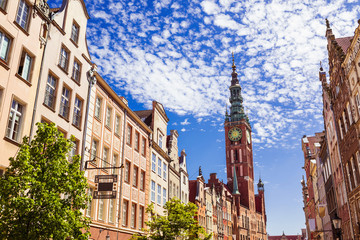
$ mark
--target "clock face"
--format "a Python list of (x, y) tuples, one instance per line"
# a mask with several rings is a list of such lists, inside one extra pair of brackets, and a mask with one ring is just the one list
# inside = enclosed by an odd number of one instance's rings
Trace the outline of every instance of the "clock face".
[(250, 130), (249, 132), (248, 128), (246, 132), (247, 140), (248, 144), (252, 143), (251, 142)]
[(240, 140), (242, 136), (242, 132), (241, 129), (237, 128), (239, 127), (233, 127), (235, 128), (231, 128), (228, 133), (228, 136), (231, 141), (238, 141)]

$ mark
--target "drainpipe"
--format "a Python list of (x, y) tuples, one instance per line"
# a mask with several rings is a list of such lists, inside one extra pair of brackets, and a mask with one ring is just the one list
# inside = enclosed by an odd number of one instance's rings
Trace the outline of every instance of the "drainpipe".
[(29, 140), (30, 142), (34, 134), (33, 133), (35, 125), (35, 119), (37, 108), (37, 104), (39, 95), (42, 72), (43, 70), (44, 60), (47, 44), (49, 38), (51, 26), (51, 21), (53, 21), (55, 14), (50, 14), (50, 20), (49, 22), (46, 18), (47, 30), (47, 35), (45, 40), (44, 47), (41, 60), (41, 64), (38, 79), (36, 93), (35, 97), (33, 110), (31, 123), (30, 127)]
[[(118, 224), (117, 237), (116, 239), (118, 240), (119, 229), (121, 225), (120, 221), (121, 211), (121, 203), (122, 197), (121, 199), (122, 193), (122, 185), (123, 169), (125, 168), (120, 168), (121, 173), (120, 174), (120, 184), (119, 199)], [(128, 110), (124, 109), (124, 113), (123, 136), (123, 140), (122, 153), (121, 162), (120, 166), (123, 166), (124, 160), (125, 142), (126, 121), (127, 119), (127, 111)]]
[(95, 85), (97, 80), (96, 81), (95, 73), (97, 70), (96, 66), (94, 63), (90, 69), (87, 74), (88, 76), (88, 80), (89, 84), (87, 96), (86, 110), (84, 122), (84, 127), (82, 144), (81, 153), (81, 161), (80, 170), (83, 171), (84, 169), (84, 159), (85, 151), (86, 139), (88, 122), (88, 118), (90, 103), (91, 94), (92, 86), (94, 86)]

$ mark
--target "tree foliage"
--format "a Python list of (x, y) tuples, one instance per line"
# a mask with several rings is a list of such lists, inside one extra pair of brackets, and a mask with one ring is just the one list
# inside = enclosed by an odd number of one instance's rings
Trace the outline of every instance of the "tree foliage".
[(85, 208), (86, 204), (89, 199), (86, 193), (87, 183), (82, 171), (80, 171), (80, 157), (77, 155), (69, 158), (69, 152), (73, 146), (72, 141), (64, 138), (54, 125), (50, 125), (39, 123), (37, 133), (31, 142), (25, 137), (15, 158), (10, 158), (10, 164), (5, 173), (4, 177), (0, 178), (0, 239), (21, 239), (25, 240), (29, 239), (33, 240), (48, 239), (88, 239), (89, 220), (85, 217), (81, 210)]
[(208, 240), (212, 236), (206, 233), (203, 227), (199, 226), (198, 222), (195, 218), (197, 211), (197, 206), (190, 202), (187, 204), (181, 203), (181, 201), (175, 198), (165, 203), (164, 210), (165, 208), (165, 215), (161, 216), (155, 213), (154, 209), (153, 204), (149, 205), (146, 211), (150, 215), (151, 219), (145, 224), (149, 227), (145, 232), (146, 236), (135, 235), (131, 238), (134, 240), (189, 240)]

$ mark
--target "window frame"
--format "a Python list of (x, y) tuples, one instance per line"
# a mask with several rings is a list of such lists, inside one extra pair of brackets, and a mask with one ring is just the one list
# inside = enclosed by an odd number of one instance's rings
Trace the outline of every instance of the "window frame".
[(129, 201), (124, 199), (123, 202), (122, 220), (122, 226), (127, 227), (128, 225), (128, 215)]
[(139, 170), (139, 168), (137, 166), (133, 165), (133, 175), (132, 173), (133, 177), (133, 187), (137, 188), (138, 186)]
[(139, 152), (139, 147), (140, 133), (137, 131), (135, 131), (135, 135), (134, 146), (135, 151)]
[(140, 190), (143, 191), (145, 190), (145, 177), (146, 179), (145, 171), (141, 170), (140, 171)]
[(157, 160), (158, 158), (157, 172), (158, 176), (160, 176), (161, 178), (162, 174), (162, 162), (161, 158), (158, 157)]
[(130, 161), (126, 160), (125, 162), (124, 171), (125, 169), (124, 176), (124, 182), (128, 183), (129, 185), (130, 181), (131, 168), (131, 164)]
[(0, 2), (0, 11), (3, 11), (1, 12), (6, 13), (7, 5), (8, 0), (0, 0), (1, 4)]
[(156, 155), (153, 151), (152, 154), (152, 164), (151, 168), (154, 173), (156, 173)]
[[(99, 140), (98, 140), (94, 138), (93, 138), (91, 142), (90, 153), (90, 161), (98, 162), (97, 161), (97, 157), (99, 156), (97, 156), (99, 151), (98, 150), (99, 144)], [(95, 154), (94, 151), (94, 149), (95, 150)], [(95, 149), (94, 148), (95, 145)]]
[[(43, 104), (48, 107), (53, 111), (55, 111), (56, 105), (57, 92), (58, 88), (59, 79), (56, 75), (49, 71), (48, 76), (45, 89), (44, 100)], [(51, 106), (47, 104), (50, 100), (47, 100), (50, 96), (53, 97), (52, 104)], [(53, 87), (50, 83), (49, 85), (49, 80), (50, 76), (54, 81), (55, 83)], [(53, 94), (51, 95), (52, 94), (48, 91), (48, 87), (52, 89), (53, 90)]]
[[(70, 59), (71, 53), (69, 49), (63, 44), (62, 43), (60, 51), (59, 60), (58, 64), (59, 68), (66, 72), (68, 75), (68, 71)], [(65, 58), (63, 55), (63, 51), (67, 53), (67, 55)], [(63, 67), (63, 62), (66, 65), (64, 66)], [(62, 60), (65, 59), (65, 61)]]
[(157, 204), (160, 205), (161, 205), (162, 199), (162, 190), (161, 192), (162, 188), (160, 184), (157, 184)]
[[(84, 103), (83, 99), (79, 98), (81, 97), (77, 95), (75, 97), (74, 103), (73, 114), (73, 118), (72, 125), (73, 125), (79, 129), (81, 129), (82, 117), (82, 111)], [(80, 106), (77, 106), (77, 102), (81, 103), (80, 104)], [(77, 119), (78, 125), (76, 122)]]
[[(73, 80), (77, 83), (80, 84), (82, 68), (82, 64), (75, 56), (73, 63), (73, 68), (71, 78)], [(75, 64), (79, 65), (78, 66), (78, 69), (75, 68)]]
[(154, 202), (155, 204), (156, 200), (156, 185), (155, 181), (151, 180), (150, 189), (151, 187), (151, 202)]
[(137, 208), (137, 204), (132, 202), (131, 211), (131, 222), (130, 227), (134, 229), (136, 228), (136, 222)]
[[(73, 19), (73, 24), (71, 26), (71, 32), (70, 39), (76, 46), (77, 47), (78, 47), (78, 43), (80, 32), (80, 25), (74, 20)], [(73, 38), (74, 34), (74, 25), (77, 29), (76, 37), (75, 39)]]
[(103, 149), (101, 163), (101, 167), (103, 168), (108, 167), (109, 158), (109, 154), (110, 150), (107, 146), (104, 146)]
[(106, 106), (105, 117), (105, 127), (108, 127), (106, 128), (111, 129), (112, 119), (112, 108), (110, 106)]
[(140, 204), (139, 208), (139, 212), (138, 219), (139, 217), (138, 224), (139, 222), (138, 226), (140, 230), (144, 227), (144, 206), (141, 206)]
[[(94, 117), (100, 121), (101, 121), (101, 115), (102, 105), (102, 101), (103, 99), (99, 96), (97, 95), (95, 99), (94, 115)], [(99, 102), (99, 106), (98, 104)]]
[(121, 118), (119, 114), (115, 114), (115, 118), (114, 133), (117, 134), (118, 136), (120, 135), (121, 123)]
[[(12, 43), (14, 38), (7, 32), (4, 29), (0, 28), (0, 63), (4, 63), (7, 70), (8, 69), (9, 69), (8, 65), (10, 58), (12, 50)], [(5, 54), (4, 58), (1, 56), (3, 51), (4, 44), (5, 38), (7, 39), (7, 43), (6, 47)]]
[[(59, 116), (63, 118), (68, 121), (69, 121), (70, 113), (71, 97), (72, 93), (72, 89), (68, 87), (68, 86), (64, 84), (62, 90), (60, 101)], [(64, 90), (65, 88), (68, 92), (68, 96), (65, 96), (64, 94)], [(65, 99), (65, 103), (64, 104), (63, 99)], [(65, 104), (66, 102), (67, 100), (67, 104)], [(66, 115), (63, 115), (64, 114)]]
[[(14, 98), (13, 98), (11, 102), (10, 110), (9, 111), (7, 124), (6, 131), (6, 138), (16, 142), (19, 142), (19, 138), (21, 134), (22, 128), (23, 116), (25, 111), (25, 107), (26, 107), (23, 103)], [(14, 130), (16, 124), (18, 125), (16, 130)], [(19, 111), (19, 107), (20, 105), (21, 109)], [(10, 120), (11, 115), (12, 115), (12, 119)], [(18, 123), (16, 123), (17, 119), (18, 119)], [(9, 127), (10, 123), (12, 125)], [(14, 109), (14, 105), (15, 103), (15, 107)], [(15, 114), (15, 119), (14, 117)], [(14, 136), (15, 133), (15, 138)]]
[(130, 148), (132, 144), (132, 127), (128, 122), (127, 127), (126, 139), (126, 143)]
[[(18, 68), (16, 75), (16, 76), (25, 81), (28, 83), (31, 83), (31, 81), (33, 70), (34, 63), (35, 57), (30, 51), (25, 48), (23, 48), (20, 58)], [(27, 68), (27, 76), (23, 76), (24, 74), (25, 65), (26, 57), (27, 57), (30, 59)], [(21, 71), (20, 73), (20, 69), (21, 67)]]
[(163, 178), (166, 182), (167, 178), (167, 163), (166, 165), (165, 161), (163, 161)]
[(142, 137), (141, 153), (143, 157), (144, 156), (145, 158), (146, 154), (146, 138), (144, 137)]
[[(23, 30), (27, 33), (30, 25), (31, 14), (32, 12), (31, 4), (26, 0), (20, 0), (18, 4), (18, 5), (14, 22), (19, 28)], [(22, 10), (22, 12), (19, 17), (20, 6), (23, 2), (24, 4), (24, 6), (28, 7), (26, 18), (26, 20), (23, 19), (23, 13), (24, 15), (23, 8), (22, 8), (21, 12)], [(23, 26), (21, 21), (24, 21), (25, 23), (25, 25)]]

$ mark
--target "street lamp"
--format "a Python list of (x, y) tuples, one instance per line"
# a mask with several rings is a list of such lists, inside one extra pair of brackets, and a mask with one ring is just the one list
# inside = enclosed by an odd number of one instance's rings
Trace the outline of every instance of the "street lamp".
[(336, 213), (335, 216), (332, 220), (334, 227), (335, 231), (336, 229), (336, 234), (339, 238), (340, 240), (341, 238), (341, 221), (342, 223), (341, 217), (340, 219)]

